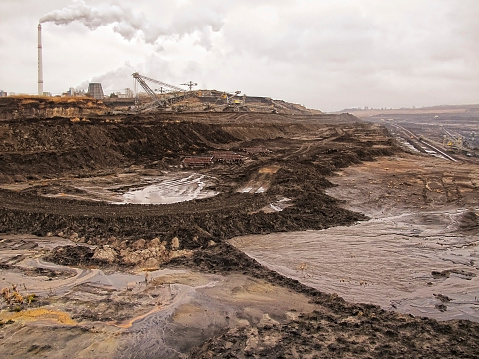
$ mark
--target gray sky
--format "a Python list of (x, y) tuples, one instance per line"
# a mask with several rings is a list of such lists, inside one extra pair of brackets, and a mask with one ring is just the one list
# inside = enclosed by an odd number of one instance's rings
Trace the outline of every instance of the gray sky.
[(247, 95), (267, 96), (327, 111), (366, 106), (380, 108), (479, 103), (479, 0), (310, 0), (139, 0), (131, 1), (109, 0), (0, 0), (0, 89), (9, 92), (36, 94), (37, 88), (37, 24), (42, 21), (44, 76), (44, 90), (57, 94), (71, 87), (86, 89), (89, 81), (101, 81), (106, 94), (134, 87), (131, 73), (136, 72), (175, 85), (193, 80), (202, 88), (232, 91), (240, 90)]

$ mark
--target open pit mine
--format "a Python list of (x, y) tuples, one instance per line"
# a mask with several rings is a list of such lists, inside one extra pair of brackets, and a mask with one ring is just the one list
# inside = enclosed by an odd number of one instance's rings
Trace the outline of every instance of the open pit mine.
[[(479, 168), (472, 149), (445, 157), (405, 145), (405, 138), (422, 147), (426, 138), (408, 132), (403, 121), (394, 126), (386, 120), (364, 121), (350, 114), (326, 114), (282, 101), (211, 91), (199, 91), (133, 101), (128, 100), (54, 97), (8, 97), (0, 99), (0, 358), (450, 358), (478, 358), (479, 352)], [(138, 81), (150, 80), (136, 73)]]

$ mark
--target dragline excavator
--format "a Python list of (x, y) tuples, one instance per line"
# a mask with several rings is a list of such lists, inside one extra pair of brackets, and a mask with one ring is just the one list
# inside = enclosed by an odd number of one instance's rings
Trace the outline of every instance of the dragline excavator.
[[(165, 83), (139, 74), (136, 72), (132, 74), (134, 78), (152, 99), (152, 101), (146, 104), (140, 105), (138, 95), (135, 100), (135, 106), (137, 111), (142, 112), (157, 108), (164, 109), (171, 108), (177, 102), (187, 99), (196, 95), (194, 92), (185, 90), (176, 86)], [(160, 85), (162, 89), (168, 92), (160, 97), (159, 98), (152, 88), (145, 82), (148, 81)]]

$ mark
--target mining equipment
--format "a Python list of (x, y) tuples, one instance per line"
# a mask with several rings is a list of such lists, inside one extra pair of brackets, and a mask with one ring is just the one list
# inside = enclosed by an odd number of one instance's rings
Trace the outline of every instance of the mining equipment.
[(246, 157), (233, 151), (222, 151), (217, 150), (213, 151), (209, 151), (209, 154), (213, 156), (213, 161), (216, 162), (228, 164), (241, 164), (245, 162)]
[(244, 105), (245, 99), (245, 95), (242, 102), (237, 96), (242, 92), (240, 91), (233, 92), (222, 92), (216, 99), (215, 103), (204, 103), (205, 108), (202, 110), (207, 111), (215, 111), (217, 110), (226, 112), (230, 112), (249, 111)]
[(243, 105), (241, 100), (236, 97), (242, 92), (240, 91), (235, 91), (234, 94), (225, 92), (222, 96), (226, 101), (226, 106), (223, 110), (223, 111), (230, 112), (237, 112), (239, 111), (241, 106)]
[(459, 150), (463, 149), (464, 147), (464, 137), (458, 134), (452, 133), (442, 126), (441, 127), (445, 134), (443, 137), (443, 146), (450, 148), (455, 148)]
[(225, 100), (227, 106), (223, 107), (222, 111), (227, 112), (241, 112), (239, 111), (246, 112), (251, 110), (245, 105), (246, 96), (244, 95), (242, 99), (238, 96), (242, 92), (240, 91), (235, 91), (234, 93), (232, 92), (223, 92), (221, 96), (218, 98), (217, 103), (219, 99), (220, 100)]
[[(194, 92), (185, 90), (176, 86), (141, 75), (135, 71), (132, 75), (136, 81), (145, 90), (152, 100), (152, 101), (144, 105), (140, 105), (138, 96), (138, 92), (135, 101), (136, 112), (143, 112), (155, 109), (164, 109), (162, 110), (170, 109), (176, 111), (184, 109), (184, 106), (173, 106), (177, 103), (197, 95)], [(154, 83), (161, 86), (162, 92), (161, 97), (158, 97), (154, 90), (147, 84), (147, 81)]]
[(182, 163), (184, 167), (194, 167), (198, 168), (210, 166), (213, 162), (213, 156), (211, 155), (204, 155), (202, 156), (188, 156), (183, 159)]

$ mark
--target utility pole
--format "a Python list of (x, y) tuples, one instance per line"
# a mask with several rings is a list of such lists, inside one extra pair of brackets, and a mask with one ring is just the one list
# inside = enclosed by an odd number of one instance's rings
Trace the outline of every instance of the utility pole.
[(192, 87), (195, 86), (197, 86), (197, 83), (195, 83), (190, 80), (188, 83), (181, 84), (181, 85), (188, 86), (190, 92), (191, 90), (192, 92)]

